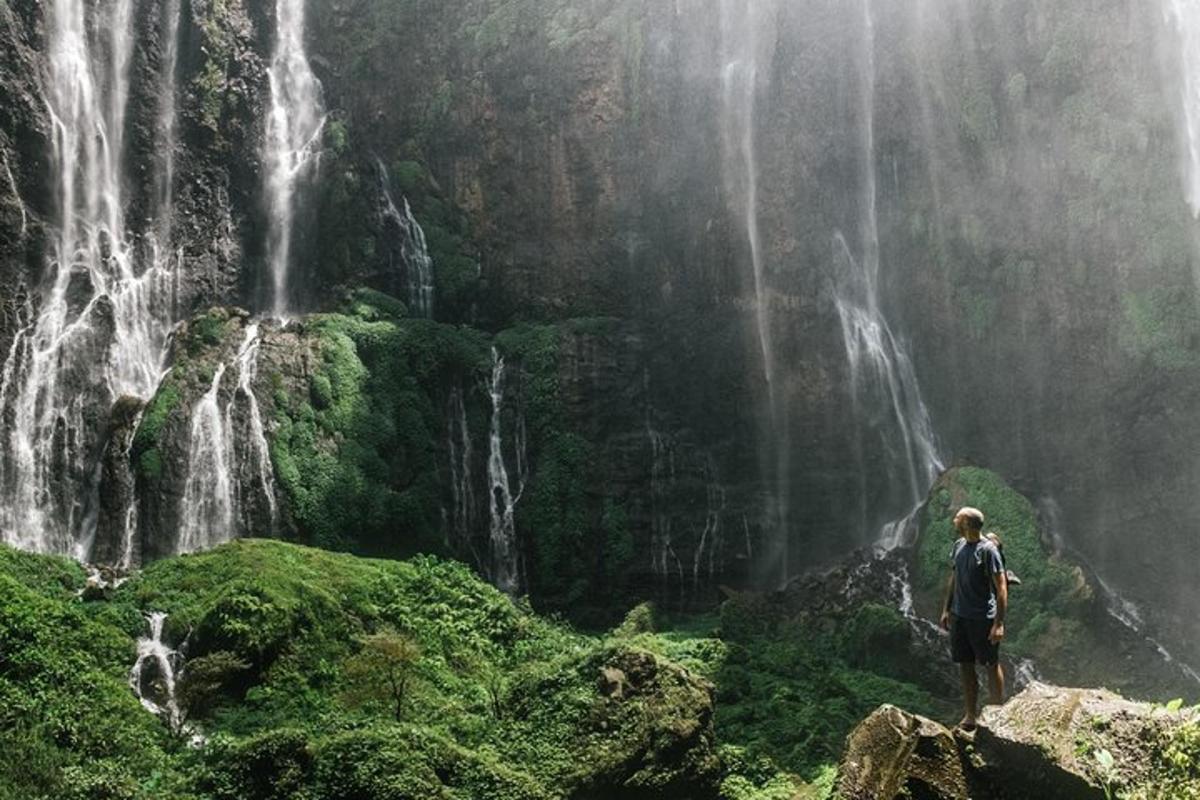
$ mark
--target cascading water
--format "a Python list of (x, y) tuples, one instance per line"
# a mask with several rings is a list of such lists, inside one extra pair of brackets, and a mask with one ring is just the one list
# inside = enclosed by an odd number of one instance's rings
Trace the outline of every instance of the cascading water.
[(515, 527), (514, 509), (523, 491), (523, 484), (519, 484), (516, 496), (512, 492), (503, 452), (502, 429), (502, 413), (504, 394), (505, 362), (497, 350), (492, 348), (493, 366), (490, 388), (492, 407), (488, 469), (490, 521), (490, 547), (492, 583), (507, 594), (514, 594), (521, 589), (520, 557)]
[(651, 425), (647, 419), (646, 431), (651, 447), (651, 545), (650, 552), (652, 573), (665, 590), (674, 578), (682, 595), (684, 588), (684, 567), (673, 546), (672, 517), (669, 511), (669, 493), (675, 478), (674, 451), (669, 446), (664, 436)]
[(179, 732), (183, 725), (182, 714), (176, 697), (176, 680), (183, 656), (163, 643), (162, 636), (167, 614), (158, 612), (147, 615), (150, 636), (140, 638), (137, 643), (137, 658), (130, 672), (129, 684), (145, 709), (164, 720), (172, 731)]
[(1167, 22), (1176, 34), (1179, 57), (1180, 92), (1183, 116), (1187, 162), (1185, 166), (1185, 196), (1194, 217), (1200, 218), (1200, 3), (1195, 0), (1162, 0), (1163, 12)]
[(706, 561), (707, 575), (710, 580), (715, 576), (717, 569), (717, 555), (721, 552), (723, 545), (722, 519), (726, 505), (726, 495), (724, 489), (719, 482), (715, 459), (709, 454), (706, 460), (705, 470), (706, 474), (706, 514), (705, 525), (693, 558), (693, 590), (699, 590), (702, 567)]
[[(1126, 628), (1144, 639), (1165, 662), (1172, 665), (1191, 681), (1200, 684), (1200, 673), (1188, 664), (1175, 658), (1163, 644), (1146, 632), (1146, 625), (1141, 609), (1134, 603), (1119, 593), (1116, 588), (1104, 579), (1086, 557), (1077, 551), (1071, 550), (1068, 557), (1083, 565), (1099, 586), (1105, 609), (1109, 616)], [(1053, 497), (1047, 496), (1039, 499), (1037, 506), (1045, 532), (1057, 557), (1068, 553), (1061, 520), (1061, 508)]]
[(403, 213), (396, 207), (390, 191), (390, 182), (387, 171), (381, 161), (377, 161), (380, 177), (384, 220), (396, 226), (401, 238), (400, 258), (403, 262), (408, 292), (410, 310), (417, 316), (428, 319), (433, 318), (434, 290), (433, 261), (429, 254), (425, 234), (412, 212), (407, 197), (402, 197)]
[(472, 480), (472, 447), (464, 400), (461, 389), (455, 386), (450, 393), (448, 416), (448, 446), (453, 504), (451, 525), (454, 537), (460, 548), (470, 549), (475, 515), (475, 498)]
[(180, 531), (176, 552), (187, 553), (209, 548), (233, 537), (233, 494), (230, 470), (229, 444), (220, 407), (220, 389), (227, 365), (221, 363), (215, 371), (209, 389), (192, 410), (188, 470), (180, 511)]
[(770, 314), (770, 299), (759, 219), (759, 170), (756, 147), (756, 114), (757, 98), (767, 75), (766, 65), (773, 45), (772, 36), (775, 5), (771, 0), (720, 0), (720, 125), (723, 181), (732, 209), (744, 226), (753, 276), (755, 333), (767, 391), (770, 429), (766, 439), (775, 506), (771, 515), (776, 526), (776, 557), (780, 584), (786, 584), (789, 574), (789, 469), (790, 447), (785, 402), (777, 377)]
[(12, 197), (19, 210), (21, 221), (19, 235), (23, 240), (27, 232), (29, 215), (28, 210), (21, 196), (19, 188), (13, 175), (9, 164), (7, 158), (3, 158), (3, 163), (7, 180)]
[(720, 7), (722, 83), (721, 137), (723, 152), (723, 169), (726, 188), (742, 216), (750, 252), (754, 286), (756, 331), (766, 379), (770, 385), (774, 377), (774, 362), (769, 319), (769, 306), (758, 214), (758, 167), (755, 144), (755, 117), (756, 99), (759, 88), (759, 61), (762, 50), (759, 36), (766, 4), (752, 0), (721, 0)]
[(250, 489), (255, 486), (266, 503), (272, 528), (277, 514), (274, 482), (269, 450), (258, 403), (253, 389), (261, 340), (258, 324), (249, 324), (233, 364), (238, 376), (236, 387), (222, 398), (222, 385), (228, 366), (222, 362), (215, 371), (209, 389), (196, 404), (191, 415), (188, 470), (179, 515), (181, 527), (176, 551), (183, 554), (210, 548), (255, 530), (254, 521), (249, 513)]
[[(277, 515), (274, 480), (269, 444), (267, 439), (260, 409), (253, 385), (257, 378), (259, 353), (262, 341), (258, 324), (252, 324), (247, 327), (243, 342), (238, 352), (236, 363), (239, 377), (236, 392), (225, 408), (225, 429), (234, 437), (236, 420), (232, 414), (239, 399), (246, 406), (245, 429), (236, 437), (243, 449), (249, 448), (249, 453), (238, 462), (248, 466), (252, 473), (251, 480), (239, 479), (234, 487), (239, 491), (256, 480), (267, 505), (270, 522), (273, 528)], [(243, 519), (243, 529), (249, 529), (251, 520)], [(246, 504), (240, 501), (240, 505), (243, 509)]]
[(304, 47), (305, 22), (303, 0), (275, 0), (276, 41), (269, 71), (270, 103), (263, 149), (265, 172), (264, 192), (268, 223), (266, 253), (271, 282), (271, 306), (275, 317), (283, 320), (291, 309), (289, 278), (292, 242), (299, 184), (319, 158), (321, 135), (325, 121), (321, 84), (311, 70)]
[(942, 461), (927, 408), (924, 403), (914, 369), (904, 342), (894, 335), (881, 308), (879, 298), (880, 247), (878, 225), (874, 120), (875, 84), (874, 29), (869, 0), (863, 0), (864, 44), (861, 78), (861, 163), (862, 177), (860, 231), (860, 258), (856, 259), (843, 233), (835, 231), (833, 256), (837, 271), (834, 292), (851, 382), (851, 393), (856, 419), (875, 419), (882, 441), (881, 456), (886, 459), (889, 481), (906, 487), (906, 507), (886, 510), (903, 516), (882, 526), (877, 543), (886, 550), (905, 543), (912, 526), (913, 511), (920, 505), (932, 481), (942, 471)]
[(122, 175), (132, 43), (132, 0), (95, 5), (76, 0), (54, 0), (47, 10), (48, 63), (44, 98), (51, 121), (51, 159), (56, 217), (45, 277), (31, 312), (11, 345), (0, 385), (0, 419), (4, 420), (6, 445), (0, 455), (0, 540), (25, 549), (87, 557), (94, 534), (98, 455), (102, 449), (103, 425), (96, 422), (120, 396), (149, 397), (159, 380), (173, 308), (177, 275), (163, 264), (138, 265), (125, 226)]
[(153, 263), (161, 265), (172, 259), (179, 260), (182, 255), (172, 250), (172, 237), (175, 170), (175, 152), (178, 142), (177, 110), (175, 101), (177, 80), (181, 0), (166, 0), (162, 7), (161, 28), (164, 42), (160, 77), (162, 89), (159, 97), (158, 134), (159, 138), (158, 161), (156, 165), (154, 206), (157, 224), (151, 234)]

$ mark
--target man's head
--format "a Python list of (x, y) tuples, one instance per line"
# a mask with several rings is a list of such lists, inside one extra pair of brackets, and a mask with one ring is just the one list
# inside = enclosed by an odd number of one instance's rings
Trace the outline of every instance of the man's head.
[(979, 509), (972, 507), (961, 507), (953, 518), (956, 531), (962, 536), (969, 538), (977, 538), (982, 530), (984, 523), (984, 515)]

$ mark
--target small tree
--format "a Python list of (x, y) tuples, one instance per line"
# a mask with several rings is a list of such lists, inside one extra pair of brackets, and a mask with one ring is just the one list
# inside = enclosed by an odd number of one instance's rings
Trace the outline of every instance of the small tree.
[(402, 718), (404, 703), (415, 676), (415, 669), (421, 654), (418, 645), (407, 635), (390, 629), (360, 638), (361, 649), (345, 661), (345, 671), (348, 687), (344, 695), (347, 702), (357, 706), (373, 701), (386, 701), (393, 707), (395, 719), (399, 722)]

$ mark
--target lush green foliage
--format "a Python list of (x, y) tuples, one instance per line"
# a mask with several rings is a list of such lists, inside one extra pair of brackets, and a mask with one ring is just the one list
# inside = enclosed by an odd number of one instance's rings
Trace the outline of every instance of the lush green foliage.
[(166, 736), (160, 724), (144, 712), (129, 690), (126, 674), (134, 658), (134, 642), (124, 631), (74, 599), (83, 582), (78, 567), (61, 560), (17, 554), (0, 547), (0, 742), (6, 755), (0, 762), (0, 796), (53, 800), (64, 798), (135, 798), (140, 776), (152, 776), (162, 766)]
[(599, 470), (595, 444), (571, 429), (563, 405), (559, 358), (564, 337), (581, 330), (604, 330), (612, 321), (584, 319), (557, 326), (524, 325), (502, 332), (497, 338), (497, 349), (520, 365), (522, 372), (521, 394), (522, 412), (528, 423), (530, 459), (536, 466), (517, 511), (517, 525), (527, 534), (531, 566), (530, 593), (539, 608), (569, 612), (575, 620), (602, 624), (608, 623), (616, 609), (627, 603), (628, 566), (633, 557), (633, 542), (625, 512), (615, 501), (597, 502), (592, 487)]
[(436, 455), (445, 427), (441, 386), (477, 375), (486, 363), (486, 351), (480, 333), (403, 316), (403, 306), (385, 294), (363, 290), (350, 297), (350, 313), (322, 315), (304, 321), (304, 333), (314, 341), (319, 363), (304, 392), (275, 391), (275, 430), (270, 444), (275, 471), (287, 495), (294, 520), (306, 540), (326, 548), (392, 555), (442, 551), (441, 491)]
[[(243, 540), (207, 553), (159, 561), (104, 598), (81, 600), (82, 574), (69, 562), (0, 550), (0, 731), (10, 757), (0, 769), (0, 789), (15, 797), (198, 800), (280, 798), (467, 798), (670, 797), (757, 800), (791, 797), (804, 785), (775, 766), (775, 752), (818, 782), (804, 791), (823, 798), (829, 775), (819, 765), (867, 695), (850, 684), (858, 677), (817, 654), (828, 643), (801, 631), (726, 644), (713, 636), (713, 617), (694, 620), (677, 633), (653, 634), (653, 610), (644, 606), (611, 638), (586, 637), (535, 616), (474, 577), (465, 566), (424, 558), (406, 562), (371, 561), (276, 542)], [(179, 700), (209, 740), (199, 749), (188, 748), (138, 704), (126, 683), (136, 636), (144, 634), (143, 609), (168, 613), (166, 640), (188, 642)], [(364, 687), (362, 665), (395, 657), (407, 673), (400, 721), (390, 687)], [(717, 742), (711, 729), (713, 687), (707, 680), (730, 681), (734, 690), (718, 689)], [(775, 714), (750, 712), (773, 697), (784, 701)], [(724, 618), (738, 631), (745, 627), (740, 606)], [(813, 695), (836, 686), (857, 699)]]

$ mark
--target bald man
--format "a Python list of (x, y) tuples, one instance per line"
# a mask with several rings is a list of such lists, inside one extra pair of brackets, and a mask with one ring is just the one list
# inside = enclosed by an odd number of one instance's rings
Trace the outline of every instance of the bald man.
[(940, 620), (942, 628), (951, 632), (951, 657), (959, 666), (964, 695), (964, 716), (959, 726), (965, 730), (973, 730), (976, 726), (978, 698), (977, 665), (984, 667), (988, 677), (991, 704), (1003, 703), (1004, 677), (999, 660), (999, 646), (1005, 635), (1004, 622), (1007, 609), (1007, 582), (1001, 554), (993, 542), (981, 535), (985, 517), (978, 508), (962, 507), (952, 520), (959, 537), (954, 544), (951, 555), (951, 567)]

